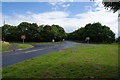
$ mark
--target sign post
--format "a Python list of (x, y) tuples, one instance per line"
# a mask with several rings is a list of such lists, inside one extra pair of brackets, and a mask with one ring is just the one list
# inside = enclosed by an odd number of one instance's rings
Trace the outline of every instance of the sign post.
[(62, 40), (65, 41), (65, 39)]
[(21, 35), (21, 39), (23, 39), (23, 45), (24, 43), (24, 39), (26, 39), (26, 35)]
[(24, 38), (23, 40), (23, 45), (24, 43)]
[(85, 39), (89, 45), (89, 43), (90, 37), (86, 37), (86, 39)]
[(55, 40), (53, 38), (52, 40), (53, 44)]

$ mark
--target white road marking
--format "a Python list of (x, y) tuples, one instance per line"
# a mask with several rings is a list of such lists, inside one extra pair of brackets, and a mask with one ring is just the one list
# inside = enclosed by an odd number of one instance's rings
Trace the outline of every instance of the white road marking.
[[(44, 50), (46, 48), (42, 49), (38, 49), (29, 51), (21, 52), (23, 53), (19, 53), (7, 54), (10, 55), (14, 55), (27, 53), (33, 52), (41, 50)], [(3, 55), (6, 56), (8, 55)]]
[(35, 49), (37, 50), (33, 50), (24, 52), (25, 53), (33, 52), (41, 50), (45, 50), (43, 49)]
[[(38, 49), (27, 51), (22, 52), (18, 53), (14, 53), (5, 55), (3, 56), (14, 55), (21, 54), (33, 52), (42, 50), (47, 49), (49, 49), (47, 48), (42, 48), (44, 49)], [(60, 46), (58, 45), (53, 45), (55, 46), (49, 47), (50, 48), (54, 48)]]

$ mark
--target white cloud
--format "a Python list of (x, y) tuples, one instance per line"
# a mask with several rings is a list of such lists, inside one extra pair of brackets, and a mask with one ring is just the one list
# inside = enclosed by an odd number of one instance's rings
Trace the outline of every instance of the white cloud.
[(80, 18), (82, 20), (87, 22), (88, 24), (88, 22), (92, 23), (95, 22), (99, 22), (103, 24), (104, 25), (105, 25), (109, 26), (112, 31), (116, 33), (116, 36), (118, 36), (118, 13), (116, 13), (118, 12), (114, 13), (108, 10), (104, 9), (103, 5), (100, 5), (103, 3), (96, 3), (95, 6), (99, 6), (97, 8), (93, 9), (92, 9), (89, 11), (85, 13), (81, 14), (80, 14), (75, 15)]
[[(40, 24), (38, 25), (43, 24), (50, 24), (48, 25), (56, 24), (62, 26), (65, 30), (67, 32), (71, 32), (81, 27), (83, 27), (87, 24), (90, 23), (99, 22), (103, 24), (104, 25), (105, 25), (109, 26), (112, 31), (116, 33), (116, 37), (118, 34), (118, 14), (116, 13), (111, 12), (104, 9), (103, 5), (99, 4), (101, 3), (96, 3), (95, 6), (99, 5), (98, 6), (98, 7), (95, 8), (95, 7), (88, 11), (84, 13), (77, 14), (72, 18), (67, 18), (69, 17), (69, 13), (60, 11), (56, 11), (41, 13), (37, 14), (29, 12), (25, 12), (27, 13), (23, 15), (24, 14), (18, 14), (11, 16), (4, 15), (5, 18), (7, 23), (13, 25), (17, 25), (21, 22), (27, 21), (28, 22), (34, 22)], [(53, 5), (55, 5), (54, 3)]]
[(54, 6), (56, 5), (61, 3), (56, 2), (49, 2), (49, 5), (50, 3), (53, 7)]
[(52, 9), (55, 11), (59, 10), (60, 8), (61, 10), (61, 6), (63, 10), (65, 10), (71, 5), (67, 3), (67, 4), (63, 1), (59, 1), (61, 2), (47, 2), (53, 6)]
[(55, 11), (53, 12), (49, 12), (37, 14), (36, 14), (31, 15), (37, 19), (60, 19), (68, 16), (68, 14), (64, 12), (59, 11)]
[(2, 0), (2, 2), (90, 2), (90, 0)]
[(4, 25), (4, 21), (6, 20), (3, 19), (3, 15), (0, 11), (0, 27)]
[(69, 4), (66, 4), (62, 5), (62, 7), (69, 7), (71, 5)]

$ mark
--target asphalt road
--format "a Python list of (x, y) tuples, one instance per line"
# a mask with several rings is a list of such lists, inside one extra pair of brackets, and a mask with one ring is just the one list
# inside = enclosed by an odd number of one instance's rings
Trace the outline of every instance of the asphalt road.
[(49, 44), (33, 44), (34, 47), (29, 49), (22, 50), (16, 51), (6, 52), (2, 53), (2, 67), (8, 66), (19, 62), (31, 59), (45, 54), (53, 52), (56, 52), (62, 49), (70, 47), (78, 46), (82, 45), (86, 45), (88, 44), (74, 42), (72, 41), (65, 41), (65, 43), (61, 43)]

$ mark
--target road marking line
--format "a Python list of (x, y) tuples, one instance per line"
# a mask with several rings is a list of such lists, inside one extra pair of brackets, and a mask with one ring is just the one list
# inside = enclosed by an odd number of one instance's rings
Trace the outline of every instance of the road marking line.
[(41, 50), (44, 50), (42, 49), (36, 49), (38, 50), (34, 50), (23, 52), (26, 53), (33, 52)]
[(32, 52), (33, 52), (41, 50), (44, 50), (45, 48), (44, 49), (40, 49), (28, 51), (19, 53), (16, 53), (5, 55), (2, 56), (14, 55), (27, 53)]

